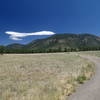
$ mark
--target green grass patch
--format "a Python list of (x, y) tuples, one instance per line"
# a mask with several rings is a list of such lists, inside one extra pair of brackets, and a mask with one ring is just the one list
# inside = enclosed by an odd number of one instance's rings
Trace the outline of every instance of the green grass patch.
[(83, 84), (87, 79), (85, 75), (81, 75), (83, 76), (78, 76), (76, 80), (79, 84)]

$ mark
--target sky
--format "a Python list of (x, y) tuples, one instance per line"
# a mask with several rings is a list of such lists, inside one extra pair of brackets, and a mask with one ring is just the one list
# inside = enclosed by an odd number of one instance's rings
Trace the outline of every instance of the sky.
[(100, 0), (0, 0), (0, 45), (7, 45), (13, 43), (20, 43), (25, 44), (30, 42), (35, 39), (45, 38), (54, 34), (69, 33), (89, 33), (93, 34), (98, 35), (100, 34)]

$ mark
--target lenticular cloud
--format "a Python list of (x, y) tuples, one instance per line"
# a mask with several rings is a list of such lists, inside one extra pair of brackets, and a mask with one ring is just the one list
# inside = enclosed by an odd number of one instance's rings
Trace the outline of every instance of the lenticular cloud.
[(43, 31), (31, 33), (23, 33), (10, 31), (6, 31), (5, 33), (11, 36), (8, 36), (11, 38), (9, 39), (16, 40), (22, 40), (23, 37), (31, 36), (40, 35), (54, 35), (56, 33), (49, 31)]

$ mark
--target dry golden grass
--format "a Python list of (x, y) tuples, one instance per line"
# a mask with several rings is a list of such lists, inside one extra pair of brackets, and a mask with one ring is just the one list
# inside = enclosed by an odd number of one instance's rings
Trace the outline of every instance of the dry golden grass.
[(93, 64), (90, 62), (82, 58), (79, 57), (77, 53), (54, 53), (52, 54), (25, 54), (27, 55), (22, 54), (14, 55), (16, 54), (4, 55), (0, 55), (0, 100), (63, 100), (66, 95), (70, 95), (74, 90), (74, 87), (78, 84), (80, 80), (83, 81), (81, 76), (85, 76), (88, 80), (93, 73)]
[(83, 54), (87, 55), (100, 57), (100, 51), (86, 51), (84, 52), (80, 52), (80, 54)]

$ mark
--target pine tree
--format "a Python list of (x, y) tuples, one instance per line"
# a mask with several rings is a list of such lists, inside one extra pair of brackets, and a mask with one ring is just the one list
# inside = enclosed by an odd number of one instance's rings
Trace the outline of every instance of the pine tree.
[(4, 46), (0, 46), (0, 54), (3, 55), (4, 53)]

